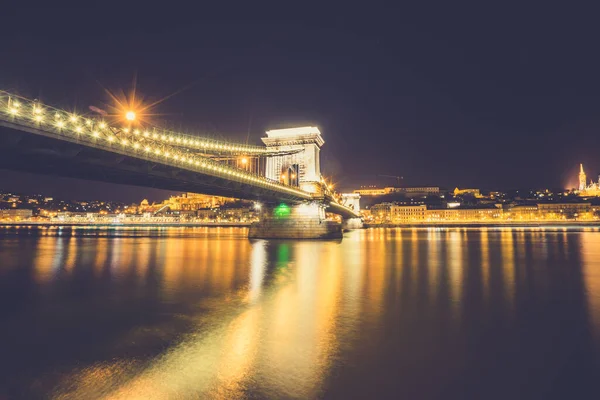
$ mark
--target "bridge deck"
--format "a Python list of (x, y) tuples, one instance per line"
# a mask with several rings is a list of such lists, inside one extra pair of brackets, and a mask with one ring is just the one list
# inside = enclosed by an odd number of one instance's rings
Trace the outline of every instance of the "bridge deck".
[(57, 138), (45, 132), (30, 132), (36, 129), (12, 126), (0, 120), (0, 168), (118, 183), (171, 190), (192, 192), (251, 200), (299, 202), (312, 199), (310, 194), (294, 188), (289, 188), (257, 176), (236, 171), (232, 168), (227, 168), (209, 160), (204, 161), (205, 166), (180, 160), (165, 160), (153, 153), (143, 150), (133, 153), (128, 153), (107, 145), (90, 146), (86, 143), (73, 138)]

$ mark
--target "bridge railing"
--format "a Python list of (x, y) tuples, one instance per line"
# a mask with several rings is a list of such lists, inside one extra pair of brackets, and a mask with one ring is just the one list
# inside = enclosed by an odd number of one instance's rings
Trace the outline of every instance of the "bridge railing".
[[(177, 146), (186, 142), (164, 137), (159, 132), (110, 126), (106, 121), (79, 115), (55, 108), (2, 91), (0, 91), (0, 120), (17, 126), (26, 127), (28, 131), (58, 138), (121, 154), (176, 167), (237, 182), (275, 191), (301, 199), (312, 199), (311, 194), (297, 188), (288, 186), (267, 178), (235, 167), (222, 164), (192, 152), (186, 147)], [(203, 142), (199, 139), (194, 140), (194, 147), (197, 140), (201, 147)]]
[[(156, 127), (152, 127), (144, 131), (157, 140), (163, 141), (166, 144), (209, 152), (243, 154), (251, 155), (268, 153), (268, 151), (264, 146), (260, 146), (228, 142), (215, 139), (186, 134)], [(39, 118), (44, 118), (40, 111), (47, 110), (51, 110), (59, 114), (64, 114), (69, 118), (76, 114), (44, 105), (36, 101), (32, 100), (4, 91), (0, 90), (0, 96), (14, 100), (12, 104), (25, 104), (30, 103), (37, 104), (39, 108), (40, 114)], [(76, 115), (81, 119), (97, 123), (107, 123), (100, 118), (81, 115)], [(12, 111), (16, 116), (19, 113), (18, 106)], [(120, 129), (127, 129), (126, 126)]]
[(202, 152), (222, 154), (249, 155), (260, 155), (268, 152), (265, 147), (225, 142), (214, 139), (204, 138), (200, 138), (196, 136), (183, 134), (171, 131), (156, 128), (152, 128), (148, 133), (154, 139), (173, 146), (182, 147), (189, 149), (194, 149)]

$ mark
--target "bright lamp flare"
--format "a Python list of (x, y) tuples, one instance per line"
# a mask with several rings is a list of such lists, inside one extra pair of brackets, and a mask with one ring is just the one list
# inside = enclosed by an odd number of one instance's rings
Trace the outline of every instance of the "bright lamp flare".
[(134, 111), (128, 111), (127, 113), (126, 111), (125, 118), (129, 121), (134, 121), (136, 117), (136, 115)]

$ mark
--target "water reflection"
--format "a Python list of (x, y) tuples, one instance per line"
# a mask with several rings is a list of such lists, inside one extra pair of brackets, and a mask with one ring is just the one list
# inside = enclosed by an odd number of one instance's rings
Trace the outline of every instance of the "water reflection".
[(461, 297), (463, 275), (465, 271), (465, 267), (463, 264), (463, 243), (464, 239), (457, 230), (453, 230), (446, 233), (446, 237), (445, 241), (448, 247), (446, 265), (448, 270), (446, 275), (448, 280), (449, 294), (449, 299), (455, 318), (459, 319), (462, 306)]
[[(600, 234), (584, 234), (581, 238), (581, 255), (583, 262), (583, 279), (585, 287), (585, 296), (587, 300), (587, 311), (590, 318), (594, 336), (600, 338)], [(596, 345), (600, 346), (600, 341), (596, 340)]]
[(490, 262), (489, 245), (489, 241), (488, 228), (482, 228), (480, 231), (481, 241), (480, 239), (481, 263), (481, 269), (482, 289), (485, 300), (489, 300), (490, 280)]
[(515, 276), (514, 241), (513, 237), (514, 231), (511, 229), (503, 229), (501, 235), (502, 257), (502, 267), (504, 292), (507, 302), (507, 307), (512, 307), (514, 301), (515, 291)]
[[(0, 269), (0, 297), (5, 328), (0, 334), (0, 343), (11, 343), (0, 363), (0, 374), (9, 380), (0, 386), (0, 397), (34, 397), (49, 393), (58, 398), (246, 398), (387, 397), (434, 398), (447, 394), (450, 387), (457, 398), (549, 397), (543, 388), (565, 364), (578, 373), (567, 374), (564, 384), (555, 383), (552, 394), (573, 386), (586, 390), (587, 378), (598, 372), (597, 360), (600, 331), (600, 235), (599, 231), (499, 229), (374, 229), (350, 232), (342, 242), (247, 241), (243, 228), (103, 231), (33, 229), (27, 234), (0, 230), (0, 249), (5, 260)], [(490, 396), (489, 387), (498, 387)]]

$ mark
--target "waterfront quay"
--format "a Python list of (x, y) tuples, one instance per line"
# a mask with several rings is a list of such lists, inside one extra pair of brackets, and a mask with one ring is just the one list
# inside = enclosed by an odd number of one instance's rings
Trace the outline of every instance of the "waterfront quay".
[(537, 227), (541, 228), (546, 227), (600, 227), (600, 221), (562, 221), (557, 221), (471, 221), (459, 222), (455, 221), (433, 222), (418, 222), (396, 223), (365, 223), (363, 228), (454, 228), (469, 227), (473, 228), (498, 227), (514, 228), (525, 227)]

